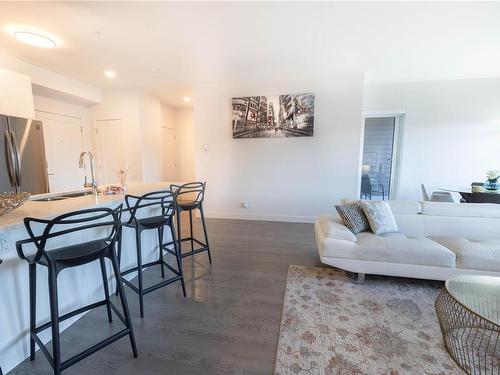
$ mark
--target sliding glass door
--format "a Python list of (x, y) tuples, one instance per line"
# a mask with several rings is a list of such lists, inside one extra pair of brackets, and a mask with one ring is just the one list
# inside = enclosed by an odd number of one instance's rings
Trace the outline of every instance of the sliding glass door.
[(400, 121), (401, 117), (366, 117), (364, 125), (363, 157), (361, 171), (361, 179), (360, 198), (370, 200), (386, 200), (395, 198), (393, 190), (395, 186), (396, 172), (397, 145)]

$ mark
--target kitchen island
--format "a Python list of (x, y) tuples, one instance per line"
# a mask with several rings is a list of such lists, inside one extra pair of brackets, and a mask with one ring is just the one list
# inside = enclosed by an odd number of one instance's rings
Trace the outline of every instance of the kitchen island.
[[(15, 246), (16, 241), (28, 238), (23, 222), (23, 217), (32, 217), (49, 219), (71, 211), (99, 207), (108, 207), (113, 208), (124, 202), (124, 194), (115, 195), (90, 195), (51, 201), (29, 201), (19, 208), (0, 218), (0, 258), (4, 260), (0, 267), (0, 365), (5, 372), (10, 370), (29, 356), (29, 303), (28, 266), (27, 262), (18, 258)], [(59, 306), (61, 315), (84, 305), (100, 300), (104, 295), (100, 270), (98, 261), (85, 266), (62, 271), (58, 278)], [(47, 271), (45, 267), (38, 267), (37, 278), (37, 324), (50, 321), (49, 302), (47, 280)], [(135, 238), (132, 230), (125, 228), (123, 236), (121, 269), (126, 269), (136, 264)], [(158, 254), (157, 231), (145, 231), (142, 236), (143, 260), (148, 261), (157, 260)], [(147, 183), (131, 182), (128, 187), (128, 194), (141, 195), (149, 192), (168, 189), (170, 182)], [(115, 286), (111, 264), (106, 263), (111, 291)], [(51, 341), (50, 328), (39, 335), (44, 343)], [(61, 331), (78, 320), (81, 315), (61, 323)], [(170, 232), (166, 229), (164, 241), (170, 241)], [(138, 311), (130, 310), (132, 316), (138, 315)], [(45, 360), (39, 355), (39, 360)]]

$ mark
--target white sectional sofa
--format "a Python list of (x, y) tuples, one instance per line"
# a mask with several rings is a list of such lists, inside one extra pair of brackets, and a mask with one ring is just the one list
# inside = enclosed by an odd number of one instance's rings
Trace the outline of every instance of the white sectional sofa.
[(399, 233), (390, 233), (378, 236), (370, 232), (363, 232), (355, 235), (343, 225), (341, 219), (337, 214), (320, 216), (315, 224), (315, 230), (317, 246), (322, 263), (326, 264), (358, 274), (358, 281), (363, 282), (365, 274), (373, 274), (439, 280), (444, 280), (456, 274), (474, 274), (500, 276), (500, 205), (492, 204), (471, 204), (438, 202), (390, 201), (390, 205), (399, 227)]

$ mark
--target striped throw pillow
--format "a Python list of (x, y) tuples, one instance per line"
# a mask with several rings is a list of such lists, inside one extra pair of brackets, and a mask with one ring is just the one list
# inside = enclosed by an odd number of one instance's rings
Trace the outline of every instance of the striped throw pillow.
[(365, 213), (360, 202), (351, 203), (342, 205), (337, 205), (335, 206), (345, 226), (354, 234), (366, 231), (370, 231), (370, 225), (368, 221)]

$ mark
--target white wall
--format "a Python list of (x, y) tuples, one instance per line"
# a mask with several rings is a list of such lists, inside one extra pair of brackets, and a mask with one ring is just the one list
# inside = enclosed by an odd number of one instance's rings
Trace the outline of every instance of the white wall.
[(123, 90), (109, 90), (103, 92), (103, 103), (92, 106), (90, 110), (92, 122), (99, 120), (121, 120), (121, 124), (124, 142), (124, 159), (126, 164), (129, 168), (128, 179), (134, 181), (142, 181), (143, 175), (142, 152), (142, 141), (140, 123), (140, 116), (139, 93), (135, 91)]
[[(216, 217), (245, 218), (292, 221), (312, 221), (321, 213), (333, 210), (333, 204), (342, 198), (355, 198), (359, 183), (360, 148), (363, 94), (363, 74), (346, 74), (309, 77), (290, 77), (280, 80), (268, 79), (262, 82), (246, 82), (197, 85), (194, 89), (194, 119), (196, 179), (207, 181), (207, 199), (206, 206), (207, 216)], [(238, 96), (284, 94), (285, 93), (315, 92), (315, 122), (314, 137), (293, 138), (232, 139), (231, 131), (231, 97)], [(242, 201), (248, 202), (249, 209), (239, 208)], [(209, 146), (209, 151), (204, 151), (204, 145)]]
[(152, 182), (163, 180), (163, 160), (161, 126), (167, 126), (176, 130), (176, 134), (178, 138), (176, 151), (179, 168), (179, 175), (176, 180), (191, 180), (194, 176), (193, 138), (192, 127), (192, 110), (188, 108), (177, 108), (161, 102), (158, 98), (136, 90), (105, 90), (103, 94), (103, 103), (91, 107), (91, 121), (117, 119), (121, 120), (124, 138), (125, 158), (126, 164), (130, 166), (129, 175), (129, 180)]
[(140, 120), (142, 143), (142, 159), (143, 181), (148, 182), (163, 181), (163, 162), (161, 144), (161, 130), (162, 110), (161, 102), (156, 98), (142, 93), (140, 96)]
[[(37, 89), (33, 87), (33, 98), (35, 111), (43, 112), (76, 118), (80, 119), (83, 127), (83, 137), (84, 149), (93, 151), (95, 150), (93, 132), (93, 125), (90, 121), (89, 114), (89, 109), (88, 105), (83, 104), (69, 103), (61, 99), (52, 98), (39, 94)], [(76, 164), (79, 161), (75, 161)]]
[(471, 182), (486, 180), (485, 172), (490, 169), (500, 169), (500, 153), (498, 152), (500, 140), (500, 78), (418, 82), (366, 85), (364, 92), (364, 111), (395, 110), (402, 109), (406, 111), (402, 149), (400, 182), (398, 199), (421, 199), (420, 183), (424, 183), (431, 190), (440, 187), (460, 188), (469, 187)]
[(174, 114), (174, 120), (176, 135), (176, 153), (178, 180), (181, 181), (187, 182), (195, 180), (195, 161), (194, 140), (193, 117), (193, 109), (188, 107), (176, 107)]

